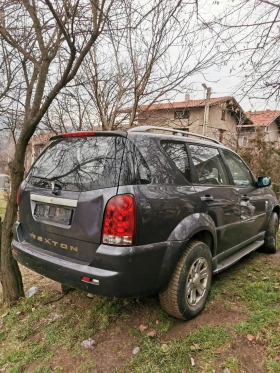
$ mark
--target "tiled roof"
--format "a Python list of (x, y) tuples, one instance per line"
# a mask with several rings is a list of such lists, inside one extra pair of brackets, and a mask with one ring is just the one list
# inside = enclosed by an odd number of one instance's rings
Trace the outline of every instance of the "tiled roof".
[[(179, 109), (195, 107), (204, 107), (206, 103), (206, 99), (200, 99), (196, 100), (191, 100), (179, 102), (167, 103), (163, 103), (148, 105), (143, 105), (138, 107), (137, 110), (138, 111), (154, 110)], [(215, 105), (229, 100), (234, 98), (228, 96), (224, 96), (226, 97), (221, 97), (211, 98), (210, 101), (210, 106)], [(124, 113), (127, 112), (127, 113), (131, 112), (131, 109), (120, 110)]]
[(248, 117), (252, 120), (255, 126), (266, 126), (270, 124), (272, 122), (279, 116), (280, 116), (280, 110), (266, 110), (264, 111), (258, 111), (250, 112), (246, 113)]
[(42, 133), (35, 135), (33, 135), (30, 142), (31, 142), (35, 145), (40, 145), (44, 144), (48, 142), (50, 137), (56, 135), (52, 132), (44, 132), (46, 133)]

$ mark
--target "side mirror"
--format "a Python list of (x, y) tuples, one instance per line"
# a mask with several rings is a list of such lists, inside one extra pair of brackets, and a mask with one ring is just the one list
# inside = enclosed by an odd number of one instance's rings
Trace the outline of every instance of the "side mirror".
[(271, 185), (271, 178), (267, 176), (260, 176), (262, 177), (258, 177), (257, 184), (258, 187), (266, 187), (270, 185)]

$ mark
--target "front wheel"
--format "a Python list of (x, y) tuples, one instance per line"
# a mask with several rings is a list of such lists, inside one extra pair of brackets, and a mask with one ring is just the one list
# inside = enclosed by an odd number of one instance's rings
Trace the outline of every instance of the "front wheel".
[(187, 245), (180, 260), (177, 264), (168, 284), (167, 289), (160, 294), (160, 302), (163, 309), (171, 315), (179, 319), (188, 320), (198, 315), (204, 307), (209, 294), (212, 280), (212, 259), (211, 252), (208, 246), (202, 242), (198, 241), (190, 241)]

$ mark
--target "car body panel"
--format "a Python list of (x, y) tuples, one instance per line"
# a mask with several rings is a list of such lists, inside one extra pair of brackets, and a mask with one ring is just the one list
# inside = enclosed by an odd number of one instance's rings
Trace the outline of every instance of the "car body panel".
[[(257, 242), (256, 247), (261, 244), (265, 234), (267, 223), (273, 210), (279, 214), (279, 205), (270, 187), (236, 187), (229, 176), (230, 185), (198, 185), (195, 181), (195, 173), (192, 168), (190, 173), (192, 180), (187, 179), (163, 149), (162, 142), (182, 142), (210, 146), (208, 141), (195, 140), (172, 135), (122, 132), (113, 134), (112, 136), (123, 136), (123, 154), (119, 155), (120, 165), (118, 181), (116, 185), (88, 190), (58, 190), (46, 184), (40, 187), (33, 185), (27, 180), (22, 183), (20, 194), (20, 221), (14, 225), (12, 246), (14, 258), (24, 265), (42, 274), (55, 280), (85, 291), (112, 297), (134, 297), (151, 294), (161, 291), (165, 288), (186, 245), (191, 238), (202, 239), (207, 236), (212, 255), (214, 271), (218, 271), (223, 261), (230, 263), (230, 258), (242, 251), (246, 252), (246, 247), (252, 241)], [(112, 197), (128, 193), (134, 197), (136, 208), (136, 233), (133, 245), (124, 246), (102, 245), (102, 231), (104, 211), (108, 202)], [(216, 143), (212, 146), (217, 148), (221, 154), (225, 147)], [(82, 280), (82, 275), (97, 281), (88, 283)], [(110, 136), (107, 132), (97, 136)], [(40, 203), (47, 205), (42, 207), (35, 207)], [(246, 193), (248, 200), (241, 199)], [(72, 209), (71, 214), (63, 209)], [(208, 195), (214, 199), (205, 200)], [(248, 252), (255, 246), (248, 246)], [(55, 138), (57, 142), (62, 136)], [(64, 220), (56, 220), (62, 216)]]
[(212, 201), (200, 201), (201, 205), (200, 210), (209, 215), (213, 220), (217, 236), (217, 240), (219, 243), (217, 253), (218, 255), (221, 251), (225, 251), (239, 244), (240, 242), (240, 210), (238, 204), (238, 195), (233, 187), (228, 185), (221, 186), (217, 186), (195, 185), (196, 194), (201, 198), (208, 196), (214, 197)]

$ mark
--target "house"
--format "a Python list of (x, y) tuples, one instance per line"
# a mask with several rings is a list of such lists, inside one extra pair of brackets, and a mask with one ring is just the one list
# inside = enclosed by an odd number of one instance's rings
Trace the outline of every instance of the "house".
[(279, 136), (280, 132), (280, 110), (267, 110), (263, 111), (255, 111), (246, 113), (252, 122), (238, 126), (238, 128), (240, 135), (240, 140), (239, 142), (241, 146), (246, 146), (249, 139), (255, 136), (257, 128), (258, 129), (264, 132), (264, 140), (274, 142), (276, 146), (280, 146), (280, 140)]
[[(247, 118), (245, 112), (234, 98), (229, 96), (212, 98), (209, 100), (201, 99), (191, 100), (189, 95), (185, 95), (185, 101), (179, 102), (144, 105), (137, 108), (137, 125), (152, 125), (169, 127), (206, 135), (226, 144), (232, 143), (232, 137), (236, 135), (236, 126), (243, 124), (252, 124), (251, 120)], [(122, 112), (128, 113), (132, 111), (128, 109)]]
[(26, 150), (25, 163), (25, 172), (28, 172), (31, 166), (34, 162), (48, 141), (49, 141), (50, 137), (54, 136), (55, 134), (51, 132), (46, 132), (37, 135), (33, 135), (29, 142)]

